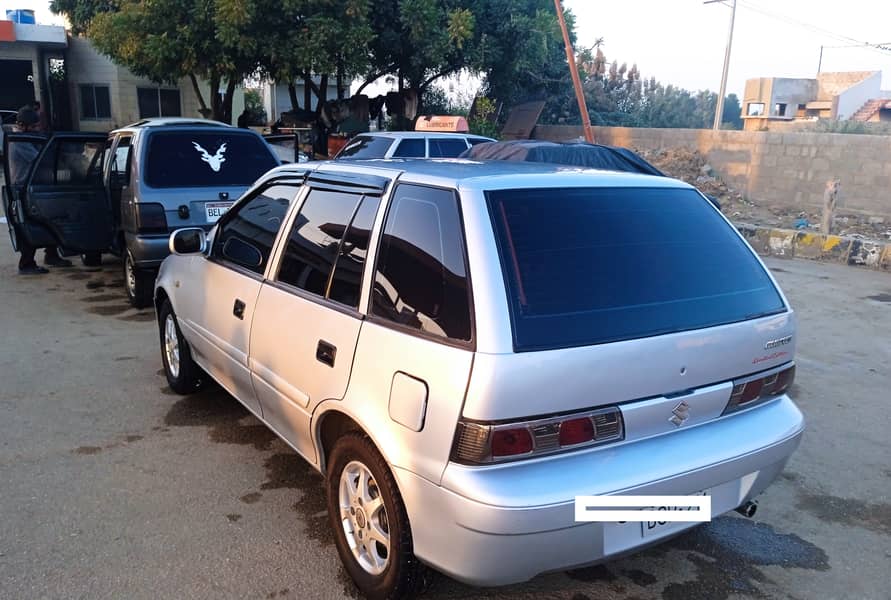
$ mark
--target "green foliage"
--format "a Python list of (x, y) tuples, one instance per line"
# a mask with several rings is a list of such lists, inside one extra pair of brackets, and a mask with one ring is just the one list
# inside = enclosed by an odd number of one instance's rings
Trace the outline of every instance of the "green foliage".
[(495, 120), (496, 104), (490, 99), (483, 96), (478, 96), (475, 102), (474, 113), (469, 123), (470, 132), (476, 134), (497, 139), (499, 136), (499, 128)]
[(248, 125), (257, 126), (265, 125), (267, 120), (267, 115), (263, 105), (263, 101), (259, 90), (255, 88), (246, 88), (244, 94), (244, 100), (245, 110), (248, 115)]
[(741, 104), (736, 94), (730, 93), (725, 99), (722, 116), (722, 128), (728, 129), (741, 130), (743, 127), (743, 120), (741, 116)]
[[(718, 95), (707, 90), (694, 93), (676, 86), (659, 84), (654, 78), (643, 79), (637, 66), (628, 67), (627, 63), (609, 62), (601, 49), (602, 39), (593, 46), (578, 51), (577, 62), (590, 118), (593, 125), (669, 128), (709, 128), (713, 124)], [(581, 122), (572, 84), (567, 68), (560, 87), (560, 93), (550, 97), (540, 120), (544, 123), (559, 124), (577, 124)], [(730, 116), (735, 103), (736, 117), (739, 118), (739, 102), (732, 94), (725, 102), (724, 114)]]

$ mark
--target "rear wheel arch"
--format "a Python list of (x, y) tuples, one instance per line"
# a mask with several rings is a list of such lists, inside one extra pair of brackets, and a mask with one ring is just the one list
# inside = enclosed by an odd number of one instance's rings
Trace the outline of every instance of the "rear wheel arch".
[(351, 432), (357, 432), (370, 438), (367, 433), (352, 417), (341, 411), (334, 409), (325, 412), (319, 418), (319, 422), (316, 428), (316, 437), (319, 454), (319, 469), (324, 475), (327, 470), (328, 459), (338, 440), (345, 434)]

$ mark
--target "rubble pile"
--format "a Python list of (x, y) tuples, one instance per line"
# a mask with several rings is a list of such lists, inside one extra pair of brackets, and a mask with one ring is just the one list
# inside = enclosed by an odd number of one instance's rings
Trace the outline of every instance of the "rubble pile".
[[(725, 183), (709, 164), (703, 155), (697, 151), (683, 148), (654, 150), (634, 150), (641, 156), (667, 175), (687, 182), (706, 194), (717, 198), (725, 215), (734, 222), (762, 226), (815, 231), (820, 229), (821, 215), (819, 211), (793, 203), (764, 205), (746, 197)], [(864, 239), (883, 241), (891, 240), (891, 220), (880, 217), (841, 212), (837, 212), (833, 221), (832, 233)]]

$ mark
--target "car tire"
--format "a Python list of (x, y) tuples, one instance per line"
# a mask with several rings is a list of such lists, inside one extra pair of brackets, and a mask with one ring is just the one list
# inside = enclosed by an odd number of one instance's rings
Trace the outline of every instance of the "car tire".
[(97, 252), (92, 252), (90, 253), (81, 254), (81, 261), (84, 266), (89, 267), (96, 267), (101, 266), (102, 262), (102, 257), (101, 253)]
[(158, 319), (161, 350), (164, 372), (170, 387), (176, 393), (185, 395), (199, 391), (205, 384), (207, 377), (203, 370), (192, 359), (190, 347), (183, 336), (179, 327), (176, 315), (169, 300), (165, 300), (159, 313)]
[[(361, 592), (371, 600), (393, 599), (413, 597), (423, 589), (427, 568), (414, 556), (411, 530), (407, 512), (393, 476), (386, 462), (368, 438), (356, 431), (341, 437), (334, 446), (329, 461), (326, 482), (329, 519), (334, 530), (335, 544), (343, 564)], [(378, 540), (386, 538), (386, 546)]]
[(123, 259), (123, 265), (124, 283), (128, 299), (131, 305), (136, 308), (144, 308), (151, 305), (153, 296), (154, 272), (140, 269), (136, 265), (129, 250), (125, 252)]

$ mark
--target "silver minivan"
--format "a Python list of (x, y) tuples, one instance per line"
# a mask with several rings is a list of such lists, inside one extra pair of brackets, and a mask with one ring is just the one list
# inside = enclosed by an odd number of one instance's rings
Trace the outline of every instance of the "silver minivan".
[(171, 388), (186, 395), (213, 378), (325, 476), (330, 519), (341, 560), (361, 591), (373, 599), (411, 596), (429, 566), (465, 583), (489, 586), (523, 581), (542, 573), (589, 565), (657, 543), (696, 524), (688, 522), (577, 522), (575, 497), (617, 495), (708, 495), (713, 517), (738, 508), (752, 514), (752, 500), (778, 476), (803, 435), (804, 417), (786, 393), (794, 377), (795, 315), (773, 278), (734, 227), (696, 189), (673, 179), (527, 163), (418, 160), (289, 165), (269, 171), (211, 230), (183, 229), (170, 236), (171, 256), (162, 263), (155, 291), (163, 365)]

